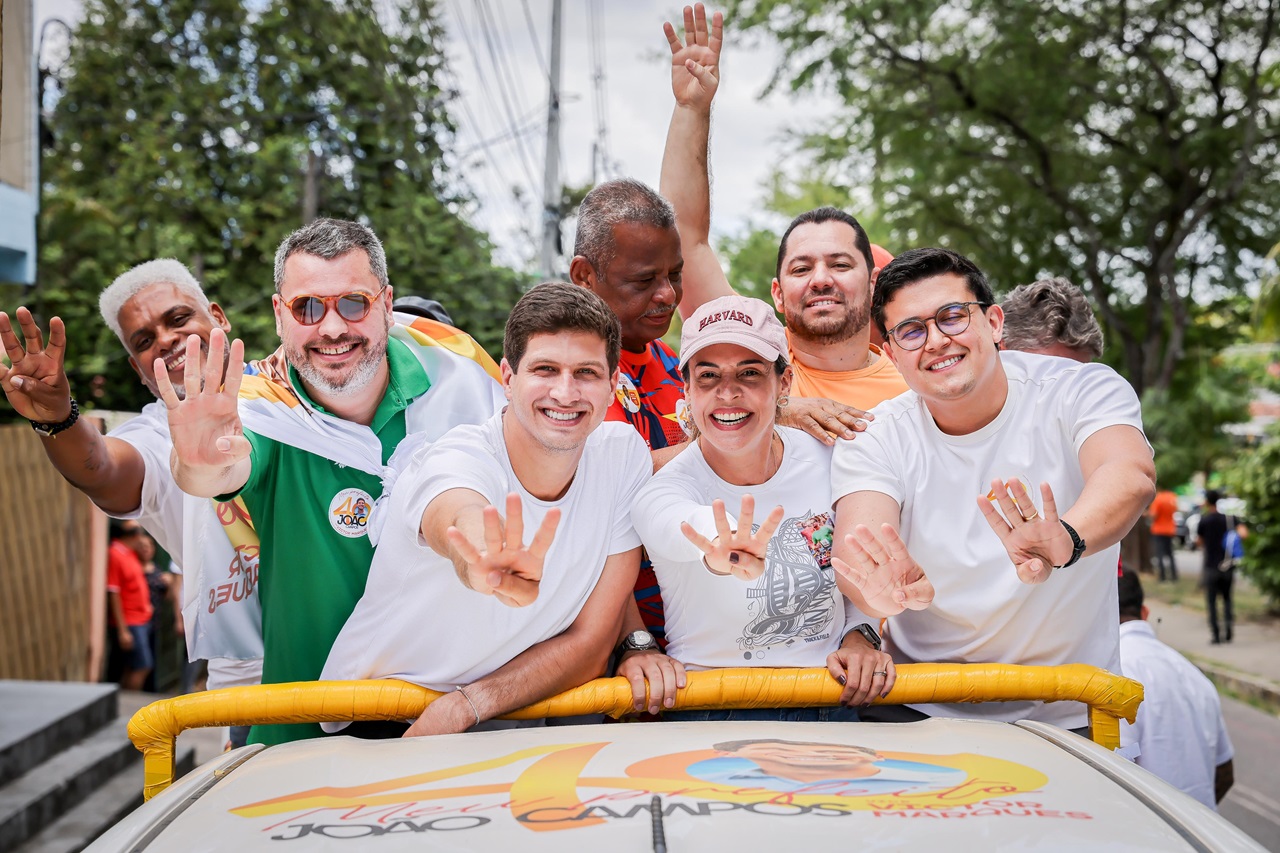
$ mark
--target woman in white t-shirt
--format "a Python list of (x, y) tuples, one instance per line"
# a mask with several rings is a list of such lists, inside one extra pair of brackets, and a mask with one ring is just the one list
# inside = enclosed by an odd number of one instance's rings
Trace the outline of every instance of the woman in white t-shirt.
[[(888, 693), (896, 674), (889, 655), (879, 650), (879, 637), (837, 589), (830, 558), (833, 532), (830, 492), (831, 448), (801, 431), (776, 425), (777, 408), (785, 404), (791, 377), (784, 329), (770, 306), (758, 299), (728, 296), (704, 304), (683, 325), (680, 363), (686, 387), (681, 417), (694, 426), (695, 441), (654, 476), (637, 497), (631, 517), (653, 564), (664, 604), (668, 655), (690, 669), (751, 666), (826, 667), (845, 688), (838, 706), (825, 708), (666, 712), (667, 719), (857, 720), (856, 707)], [(640, 669), (624, 659), (618, 673), (634, 677)]]

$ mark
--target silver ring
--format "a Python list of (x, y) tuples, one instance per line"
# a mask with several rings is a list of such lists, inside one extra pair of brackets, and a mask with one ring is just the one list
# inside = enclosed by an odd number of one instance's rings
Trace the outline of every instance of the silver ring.
[(876, 676), (886, 676), (887, 678), (887, 671), (876, 671), (874, 672), (873, 673), (873, 677)]

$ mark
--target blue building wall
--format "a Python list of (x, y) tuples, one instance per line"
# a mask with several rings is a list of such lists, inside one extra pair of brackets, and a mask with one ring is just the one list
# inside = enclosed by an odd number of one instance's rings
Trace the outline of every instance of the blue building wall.
[(36, 218), (38, 211), (38, 202), (33, 194), (27, 193), (0, 182), (0, 281), (27, 284), (34, 284), (36, 269)]

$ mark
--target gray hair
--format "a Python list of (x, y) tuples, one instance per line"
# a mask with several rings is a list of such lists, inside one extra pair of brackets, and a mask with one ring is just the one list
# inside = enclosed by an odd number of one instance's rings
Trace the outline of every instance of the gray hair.
[(201, 285), (187, 267), (176, 259), (165, 258), (148, 261), (133, 267), (116, 278), (99, 296), (99, 310), (104, 321), (131, 353), (119, 321), (119, 314), (126, 302), (143, 290), (156, 284), (171, 284), (194, 298), (207, 312), (211, 304)]
[(1001, 304), (1005, 315), (1003, 346), (1012, 350), (1040, 349), (1055, 344), (1089, 352), (1095, 359), (1101, 356), (1104, 344), (1103, 334), (1090, 305), (1080, 289), (1065, 278), (1055, 277), (1016, 287)]
[(385, 252), (379, 239), (371, 229), (357, 222), (320, 217), (290, 234), (280, 245), (275, 255), (274, 268), (274, 282), (277, 293), (282, 291), (285, 263), (292, 254), (301, 253), (313, 255), (329, 260), (342, 256), (356, 249), (362, 249), (367, 255), (372, 272), (382, 288), (389, 285)]
[(580, 204), (574, 247), (574, 254), (585, 258), (601, 277), (616, 254), (613, 230), (615, 226), (624, 223), (637, 223), (663, 229), (675, 228), (675, 213), (670, 203), (655, 191), (639, 181), (627, 178), (610, 181), (599, 185), (589, 192)]

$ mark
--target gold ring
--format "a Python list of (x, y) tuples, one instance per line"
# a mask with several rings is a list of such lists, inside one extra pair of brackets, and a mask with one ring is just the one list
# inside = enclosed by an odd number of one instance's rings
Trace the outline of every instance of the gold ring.
[(1029, 522), (1037, 519), (1040, 517), (1038, 511), (1033, 509), (1032, 515), (1026, 516), (1022, 516), (1022, 520), (1025, 522)]

